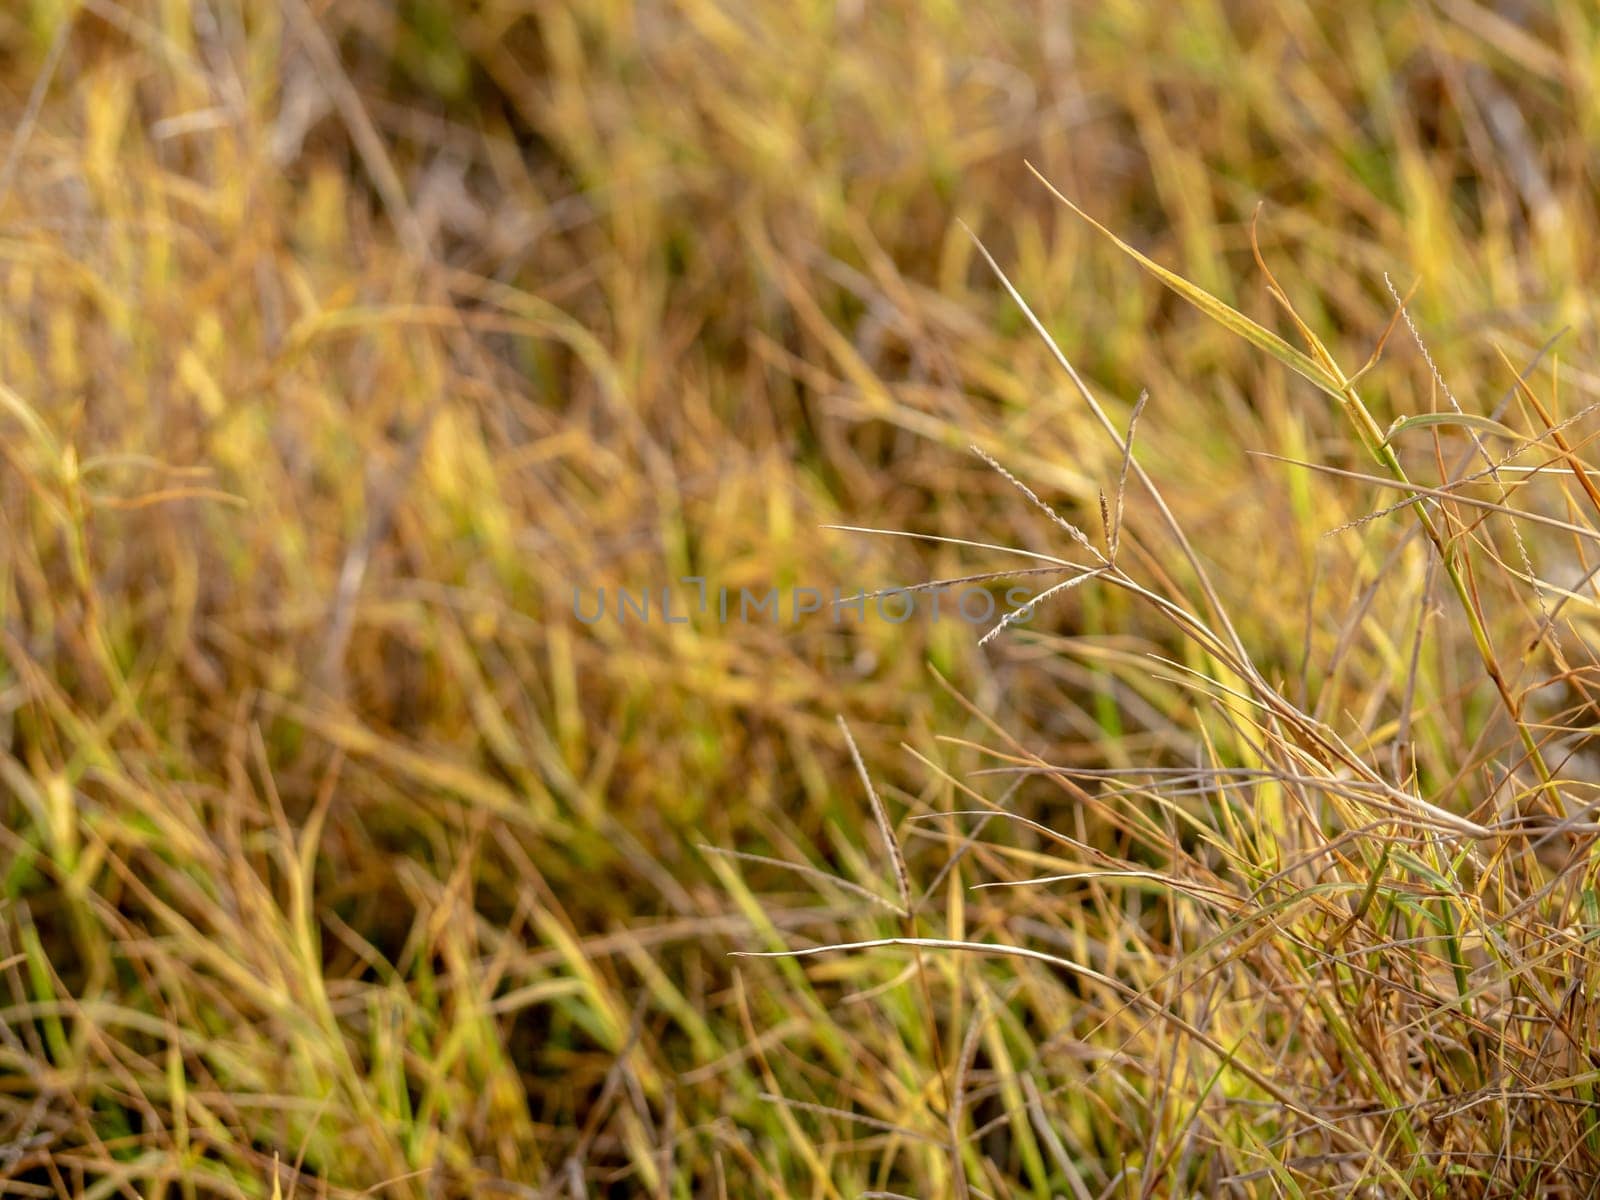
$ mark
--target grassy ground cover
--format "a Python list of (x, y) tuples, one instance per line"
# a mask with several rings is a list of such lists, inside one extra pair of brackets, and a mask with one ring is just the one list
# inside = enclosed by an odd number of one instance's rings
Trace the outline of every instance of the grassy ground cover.
[[(0, 21), (0, 1193), (22, 1196), (709, 1196), (1590, 1195), (1600, 1162), (1593, 631), (1600, 497), (1593, 441), (1599, 14), (1574, 2), (823, 3), (818, 0), (27, 0)], [(924, 589), (911, 619), (795, 612), (793, 600), (953, 580), (939, 620)], [(783, 610), (722, 620), (721, 591), (779, 596)], [(952, 619), (952, 599), (983, 588), (997, 600), (994, 620)], [(1038, 608), (984, 641), (1019, 586)], [(654, 620), (616, 613), (618, 591), (650, 591)]]

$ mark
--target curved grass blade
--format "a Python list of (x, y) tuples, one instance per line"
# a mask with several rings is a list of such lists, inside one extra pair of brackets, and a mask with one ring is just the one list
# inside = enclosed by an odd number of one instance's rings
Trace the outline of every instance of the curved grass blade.
[(1028, 164), (1031, 171), (1059, 200), (1137, 262), (1162, 283), (1208, 316), (1287, 366), (1329, 395), (1343, 403), (1347, 401), (1344, 386), (1308, 355), (1298, 350), (1277, 334), (1267, 329), (1203, 289), (1146, 256), (1086, 213), (1051, 184), (1032, 164)]
[(1447, 411), (1401, 416), (1391, 423), (1379, 447), (1389, 446), (1399, 434), (1418, 428), (1446, 425), (1463, 426), (1513, 440), (1520, 440), (1522, 435), (1492, 418), (1480, 415)]

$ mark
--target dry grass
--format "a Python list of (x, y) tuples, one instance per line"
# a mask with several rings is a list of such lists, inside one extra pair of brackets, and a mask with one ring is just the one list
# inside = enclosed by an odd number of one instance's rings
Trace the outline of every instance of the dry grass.
[[(0, 1194), (21, 1196), (1590, 1195), (1600, 1170), (1594, 675), (1596, 241), (1595, 14), (1577, 2), (1022, 4), (218, 0), (33, 0), (0, 13), (0, 812)], [(964, 621), (581, 623), (571, 594), (705, 576), (713, 587), (866, 589), (1040, 567), (1005, 585), (1067, 588), (987, 643)]]

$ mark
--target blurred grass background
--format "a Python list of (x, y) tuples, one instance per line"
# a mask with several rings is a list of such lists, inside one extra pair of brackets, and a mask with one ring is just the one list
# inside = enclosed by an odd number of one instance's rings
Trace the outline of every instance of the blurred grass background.
[[(1382, 739), (1424, 571), (1387, 575), (1388, 535), (1325, 533), (1392, 498), (1247, 454), (1252, 448), (1360, 468), (1337, 409), (1143, 275), (1050, 197), (1026, 163), (1139, 248), (1265, 324), (1277, 323), (1248, 235), (1259, 202), (1261, 249), (1308, 324), (1351, 371), (1369, 358), (1392, 314), (1388, 271), (1465, 408), (1489, 412), (1542, 344), (1559, 329), (1563, 412), (1593, 402), (1598, 20), (1582, 3), (1005, 3), (434, 0), (31, 0), (0, 13), (0, 420), (0, 1144), (0, 1188), (13, 1195), (766, 1195), (953, 1194), (945, 1127), (971, 1133), (964, 1185), (998, 1195), (1181, 1193), (1220, 1186), (1162, 1094), (1209, 1095), (1155, 1028), (1113, 1022), (1094, 988), (1033, 966), (977, 959), (834, 958), (807, 963), (728, 958), (728, 951), (895, 934), (899, 925), (847, 889), (702, 846), (804, 862), (885, 895), (884, 852), (834, 716), (846, 715), (894, 819), (975, 806), (963, 790), (998, 733), (1084, 769), (1193, 759), (1192, 697), (1145, 656), (1204, 658), (1115, 592), (1081, 587), (985, 648), (963, 622), (579, 623), (571, 594), (705, 576), (713, 587), (883, 587), (1016, 565), (965, 546), (826, 531), (839, 522), (1049, 551), (1060, 534), (966, 448), (975, 443), (1088, 529), (1120, 461), (962, 229), (981, 239), (1123, 427), (1144, 388), (1138, 459), (1162, 484), (1263, 672), (1326, 721)], [(1095, 885), (1022, 902), (968, 889), (959, 868), (924, 917), (948, 935), (1043, 943), (1107, 973), (1156, 974), (1165, 900)], [(1471, 807), (1476, 745), (1495, 709), (1455, 649), (1438, 657), (1415, 768)], [(1416, 347), (1398, 335), (1362, 389), (1381, 420), (1443, 404)], [(1116, 855), (1130, 839), (1046, 780), (1008, 792), (1011, 807)], [(1236, 1191), (1282, 1187), (1289, 1148), (1236, 1135)], [(912, 873), (928, 884), (957, 839), (946, 824), (903, 824)], [(1155, 540), (1130, 547), (1140, 568), (1182, 593), (1197, 583)], [(964, 1055), (982, 1086), (952, 1113), (947, 1068)], [(1024, 876), (1040, 835), (990, 828)]]

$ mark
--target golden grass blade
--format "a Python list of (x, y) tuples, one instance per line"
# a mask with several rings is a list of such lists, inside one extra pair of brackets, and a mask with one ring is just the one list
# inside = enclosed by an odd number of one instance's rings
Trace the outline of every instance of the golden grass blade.
[(1059, 201), (1088, 223), (1167, 287), (1228, 330), (1238, 335), (1290, 368), (1342, 404), (1346, 399), (1344, 386), (1308, 355), (1296, 349), (1285, 340), (1191, 282), (1146, 256), (1086, 213), (1057, 189), (1030, 163), (1029, 169)]

